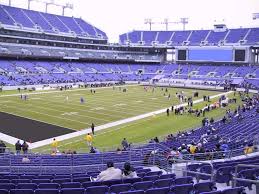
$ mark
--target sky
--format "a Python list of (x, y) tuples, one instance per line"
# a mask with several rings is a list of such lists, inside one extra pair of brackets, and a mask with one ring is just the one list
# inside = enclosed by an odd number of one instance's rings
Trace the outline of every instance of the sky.
[[(222, 23), (226, 24), (228, 28), (251, 27), (259, 27), (259, 19), (255, 20), (252, 19), (252, 13), (259, 13), (259, 0), (53, 0), (56, 4), (62, 4), (71, 3), (75, 6), (73, 10), (66, 10), (65, 13), (68, 16), (80, 17), (107, 33), (110, 43), (118, 42), (119, 35), (134, 30), (149, 30), (149, 25), (144, 24), (145, 19), (151, 18), (154, 23), (152, 26), (152, 30), (165, 30), (165, 25), (160, 23), (164, 21), (165, 18), (168, 18), (169, 23), (169, 30), (182, 30), (182, 25), (175, 23), (184, 17), (189, 18), (189, 22), (186, 26), (186, 30), (207, 29), (213, 29), (213, 24)], [(35, 1), (52, 1), (50, 0), (36, 0), (31, 3), (31, 9), (39, 11), (45, 11), (45, 4)], [(12, 0), (12, 6), (18, 7), (27, 8), (27, 0)], [(55, 6), (49, 6), (49, 13), (58, 14), (62, 14), (62, 8)], [(0, 3), (7, 4), (9, 0), (0, 0)]]

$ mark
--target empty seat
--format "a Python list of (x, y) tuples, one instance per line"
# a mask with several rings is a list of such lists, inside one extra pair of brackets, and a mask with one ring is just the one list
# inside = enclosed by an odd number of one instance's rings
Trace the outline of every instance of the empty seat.
[(62, 189), (63, 188), (80, 188), (81, 187), (81, 183), (77, 182), (69, 182), (67, 183), (63, 183), (60, 185)]
[(164, 187), (170, 187), (173, 181), (174, 180), (170, 178), (168, 179), (161, 179), (157, 180), (154, 182), (154, 186), (159, 188)]
[(162, 188), (157, 188), (149, 189), (144, 193), (147, 194), (168, 194), (170, 191), (169, 187), (166, 187)]
[(4, 189), (10, 191), (8, 190), (15, 189), (15, 184), (11, 183), (0, 183), (0, 189)]
[(81, 183), (85, 182), (90, 181), (90, 177), (84, 176), (86, 177), (75, 177), (73, 178), (73, 182), (80, 182)]
[(152, 172), (148, 172), (147, 171), (146, 176), (152, 176), (156, 175), (160, 176), (162, 173), (162, 171), (150, 171)]
[(104, 185), (102, 186), (98, 186), (88, 187), (86, 190), (87, 194), (104, 194), (108, 192), (109, 188), (108, 186)]
[(243, 194), (244, 192), (244, 188), (242, 187), (235, 187), (237, 188), (232, 188), (223, 190), (222, 193), (223, 194)]
[(112, 186), (110, 185), (121, 184), (122, 184), (122, 180), (109, 180), (108, 181), (104, 181), (103, 180), (102, 185)]
[(10, 183), (11, 181), (12, 180), (6, 179), (0, 179), (0, 183)]
[(40, 175), (36, 178), (39, 179), (48, 179), (52, 180), (53, 178), (53, 176), (51, 175)]
[(121, 184), (113, 185), (110, 186), (110, 192), (113, 193), (118, 193), (126, 191), (129, 191), (131, 188), (131, 184), (129, 183), (125, 184)]
[(84, 188), (64, 188), (62, 189), (61, 189), (60, 193), (63, 194), (84, 194), (85, 190)]
[(40, 183), (38, 186), (39, 189), (57, 189), (61, 186), (57, 183)]
[(142, 181), (143, 180), (139, 177), (137, 178), (128, 178), (123, 180), (124, 183), (129, 183), (133, 184), (133, 183)]
[(121, 192), (118, 194), (144, 194), (145, 193), (144, 190), (136, 190), (132, 191)]
[(166, 179), (171, 178), (175, 178), (176, 175), (174, 174), (164, 174), (160, 175), (159, 179)]
[(226, 183), (228, 185), (230, 184), (230, 180), (231, 182), (233, 175), (232, 177), (232, 173), (234, 169), (232, 166), (224, 166), (226, 167), (221, 167), (218, 169), (217, 169), (215, 177), (215, 181), (218, 183)]
[(133, 188), (136, 190), (146, 190), (152, 187), (153, 186), (153, 182), (151, 181), (145, 181), (141, 182), (137, 182), (133, 184)]
[(184, 194), (191, 194), (189, 193), (193, 191), (193, 185), (191, 184), (183, 184), (181, 185), (176, 185), (171, 188), (172, 193), (177, 194), (181, 194), (179, 193)]
[(216, 185), (212, 182), (200, 182), (202, 183), (198, 183), (194, 185), (194, 190), (196, 194), (198, 194), (204, 192), (208, 192), (218, 189), (214, 186)]
[(160, 177), (157, 175), (153, 175), (155, 176), (147, 176), (143, 177), (143, 181), (154, 181), (158, 179)]
[(12, 183), (16, 184), (23, 183), (31, 183), (31, 180), (29, 179), (14, 179), (13, 178)]
[(33, 183), (20, 183), (17, 185), (17, 189), (30, 189), (34, 190), (37, 189), (37, 184)]
[(34, 191), (31, 189), (12, 189), (10, 192), (10, 194), (34, 194)]
[(60, 183), (58, 184), (64, 183), (71, 182), (71, 179), (69, 178), (66, 178), (62, 179), (53, 179), (52, 182), (55, 183)]
[(193, 178), (190, 176), (188, 176), (186, 177), (177, 178), (173, 181), (174, 185), (188, 184), (193, 183)]
[(50, 179), (32, 179), (32, 183), (40, 184), (41, 183), (50, 183), (51, 182)]
[(59, 190), (57, 189), (36, 189), (35, 192), (35, 194), (59, 194)]
[(0, 194), (9, 194), (9, 191), (5, 189), (0, 189)]

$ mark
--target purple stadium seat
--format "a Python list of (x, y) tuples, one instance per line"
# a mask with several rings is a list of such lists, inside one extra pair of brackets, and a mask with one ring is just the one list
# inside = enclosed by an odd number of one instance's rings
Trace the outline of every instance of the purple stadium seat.
[(197, 183), (193, 186), (195, 193), (196, 194), (198, 194), (204, 192), (208, 192), (218, 189), (214, 186), (216, 185), (212, 182), (200, 182), (202, 183)]
[(49, 183), (52, 181), (49, 179), (32, 179), (32, 183), (40, 184), (41, 183)]
[(35, 194), (59, 194), (59, 190), (57, 189), (36, 189), (35, 192)]
[(181, 185), (176, 185), (171, 188), (172, 193), (177, 194), (179, 193), (184, 194), (188, 194), (193, 191), (193, 185), (191, 184), (183, 184)]
[(147, 194), (168, 194), (170, 192), (170, 188), (169, 187), (165, 187), (163, 188), (157, 188), (149, 189), (144, 193)]
[(61, 186), (57, 183), (40, 183), (38, 186), (39, 189), (57, 189)]
[(154, 181), (158, 179), (160, 177), (157, 175), (153, 175), (155, 176), (145, 176), (143, 177), (143, 181)]
[(173, 181), (174, 185), (178, 185), (187, 184), (193, 183), (193, 178), (189, 176), (187, 177), (185, 177), (177, 178)]
[(133, 188), (136, 190), (146, 190), (152, 187), (153, 185), (153, 181), (143, 181), (141, 182), (137, 182), (133, 184)]
[(131, 184), (129, 183), (125, 184), (121, 184), (111, 185), (110, 188), (110, 192), (113, 193), (118, 193), (126, 191), (129, 191), (131, 188)]
[(160, 187), (158, 188), (163, 187), (170, 187), (172, 184), (174, 179), (170, 178), (168, 179), (160, 179), (155, 181), (154, 183), (154, 187)]
[(142, 181), (143, 180), (139, 177), (137, 178), (129, 178), (123, 179), (123, 183), (131, 183), (131, 184)]
[(105, 186), (98, 186), (88, 187), (86, 190), (87, 194), (106, 194), (107, 191), (108, 193), (109, 187), (104, 185)]
[(31, 189), (12, 189), (10, 192), (10, 194), (34, 194), (34, 191)]
[(81, 183), (77, 182), (70, 182), (66, 183), (61, 183), (60, 187), (63, 188), (80, 188), (81, 187)]
[(9, 194), (9, 191), (5, 189), (0, 189), (0, 194)]
[(4, 189), (10, 191), (8, 190), (15, 189), (15, 184), (11, 183), (0, 183), (0, 189)]
[(144, 190), (136, 190), (132, 191), (121, 192), (118, 194), (144, 194), (145, 193)]
[(62, 190), (61, 188), (60, 194), (84, 194), (85, 193), (85, 189), (83, 188), (63, 188)]
[(34, 190), (38, 187), (37, 184), (33, 183), (19, 183), (16, 188), (19, 189), (30, 189)]
[(234, 188), (226, 189), (222, 191), (222, 194), (243, 194), (244, 192), (244, 188), (242, 187), (236, 187)]

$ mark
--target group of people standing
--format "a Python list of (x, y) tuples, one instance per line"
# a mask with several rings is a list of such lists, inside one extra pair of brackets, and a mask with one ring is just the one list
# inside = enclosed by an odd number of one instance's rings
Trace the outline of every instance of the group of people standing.
[(20, 142), (20, 140), (18, 140), (15, 145), (16, 154), (21, 154), (21, 152), (22, 150), (23, 154), (27, 154), (28, 152), (29, 146), (26, 141), (23, 141), (22, 145)]

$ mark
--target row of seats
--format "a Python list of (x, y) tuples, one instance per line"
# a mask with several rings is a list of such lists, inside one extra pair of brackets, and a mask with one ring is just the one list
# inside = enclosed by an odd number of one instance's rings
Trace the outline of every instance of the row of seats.
[(200, 183), (193, 185), (191, 184), (179, 185), (171, 187), (152, 188), (145, 190), (131, 190), (131, 185), (128, 184), (114, 185), (110, 187), (106, 186), (96, 186), (90, 187), (86, 189), (82, 188), (70, 188), (58, 190), (59, 189), (38, 189), (34, 190), (30, 189), (12, 189), (9, 191), (4, 189), (0, 189), (0, 194), (56, 194), (108, 194), (106, 193), (115, 194), (170, 194), (191, 194), (189, 193), (198, 194), (243, 194), (243, 187), (239, 187), (230, 189), (226, 189), (222, 191), (215, 191), (216, 188), (214, 187), (212, 181), (207, 183)]

